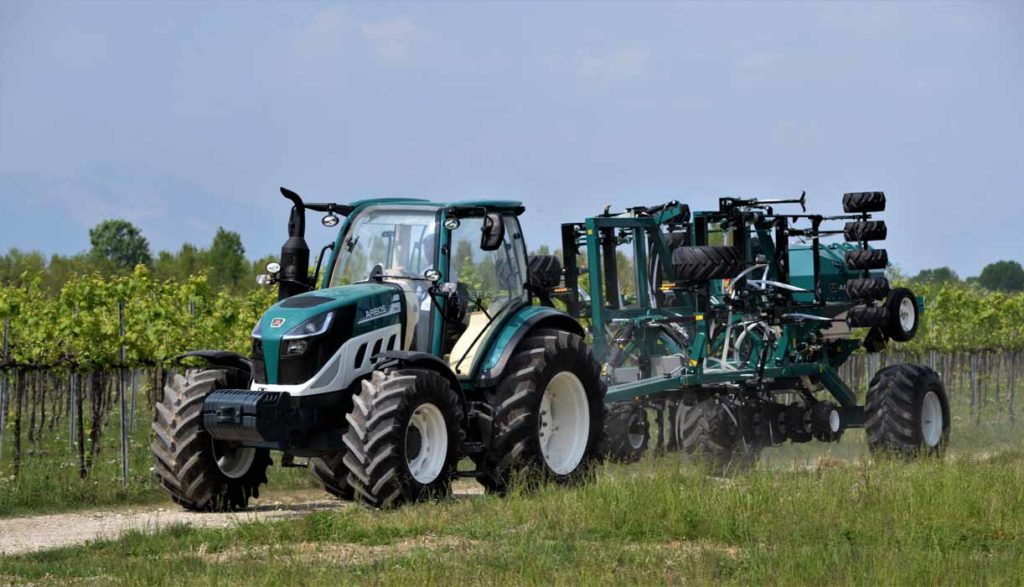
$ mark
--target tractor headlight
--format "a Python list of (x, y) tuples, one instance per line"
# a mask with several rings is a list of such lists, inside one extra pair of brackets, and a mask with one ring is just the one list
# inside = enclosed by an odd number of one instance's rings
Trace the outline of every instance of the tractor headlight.
[(329, 328), (333, 318), (334, 312), (328, 312), (320, 314), (301, 323), (290, 330), (282, 337), (285, 340), (293, 340), (306, 338), (320, 335), (325, 333)]
[(287, 357), (303, 355), (308, 349), (308, 341), (304, 340), (288, 340), (284, 342), (284, 351), (283, 355)]

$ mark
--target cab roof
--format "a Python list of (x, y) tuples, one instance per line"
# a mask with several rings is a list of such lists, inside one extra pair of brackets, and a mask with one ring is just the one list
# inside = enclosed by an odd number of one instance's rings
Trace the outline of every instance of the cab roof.
[(486, 208), (490, 210), (512, 212), (518, 215), (524, 211), (524, 207), (521, 201), (509, 200), (496, 200), (484, 199), (448, 201), (447, 202), (417, 198), (391, 197), (393, 198), (372, 198), (353, 201), (349, 204), (354, 209), (374, 205), (406, 204), (437, 208), (437, 209), (454, 207), (459, 208)]

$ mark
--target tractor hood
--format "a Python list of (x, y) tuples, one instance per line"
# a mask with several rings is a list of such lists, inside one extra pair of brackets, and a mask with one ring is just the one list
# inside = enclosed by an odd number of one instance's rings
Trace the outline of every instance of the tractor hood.
[(341, 367), (331, 364), (346, 343), (365, 334), (387, 327), (401, 326), (402, 320), (402, 290), (393, 284), (379, 283), (360, 283), (309, 292), (284, 299), (267, 310), (253, 330), (253, 350), (252, 357), (256, 367), (254, 377), (256, 383), (274, 386), (301, 386), (318, 382), (325, 385), (337, 382), (335, 377), (318, 377), (331, 366), (337, 372)]

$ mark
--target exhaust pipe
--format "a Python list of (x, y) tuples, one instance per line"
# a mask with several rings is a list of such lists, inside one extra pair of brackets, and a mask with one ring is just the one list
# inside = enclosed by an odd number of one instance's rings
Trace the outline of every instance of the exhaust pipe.
[(308, 281), (309, 261), (310, 250), (304, 238), (305, 230), (305, 206), (300, 196), (287, 188), (280, 187), (281, 194), (293, 203), (288, 224), (288, 238), (281, 248), (280, 260), (281, 270), (279, 281), (279, 301), (292, 296), (309, 291)]

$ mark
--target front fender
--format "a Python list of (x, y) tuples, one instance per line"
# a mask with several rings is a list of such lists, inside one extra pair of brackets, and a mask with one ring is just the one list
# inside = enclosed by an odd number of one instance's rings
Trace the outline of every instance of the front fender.
[(542, 328), (567, 331), (585, 337), (585, 330), (577, 321), (567, 314), (554, 308), (543, 306), (525, 306), (517, 311), (504, 325), (487, 351), (486, 359), (482, 362), (478, 379), (478, 383), (485, 386), (495, 383), (502, 375), (519, 343), (529, 332)]

